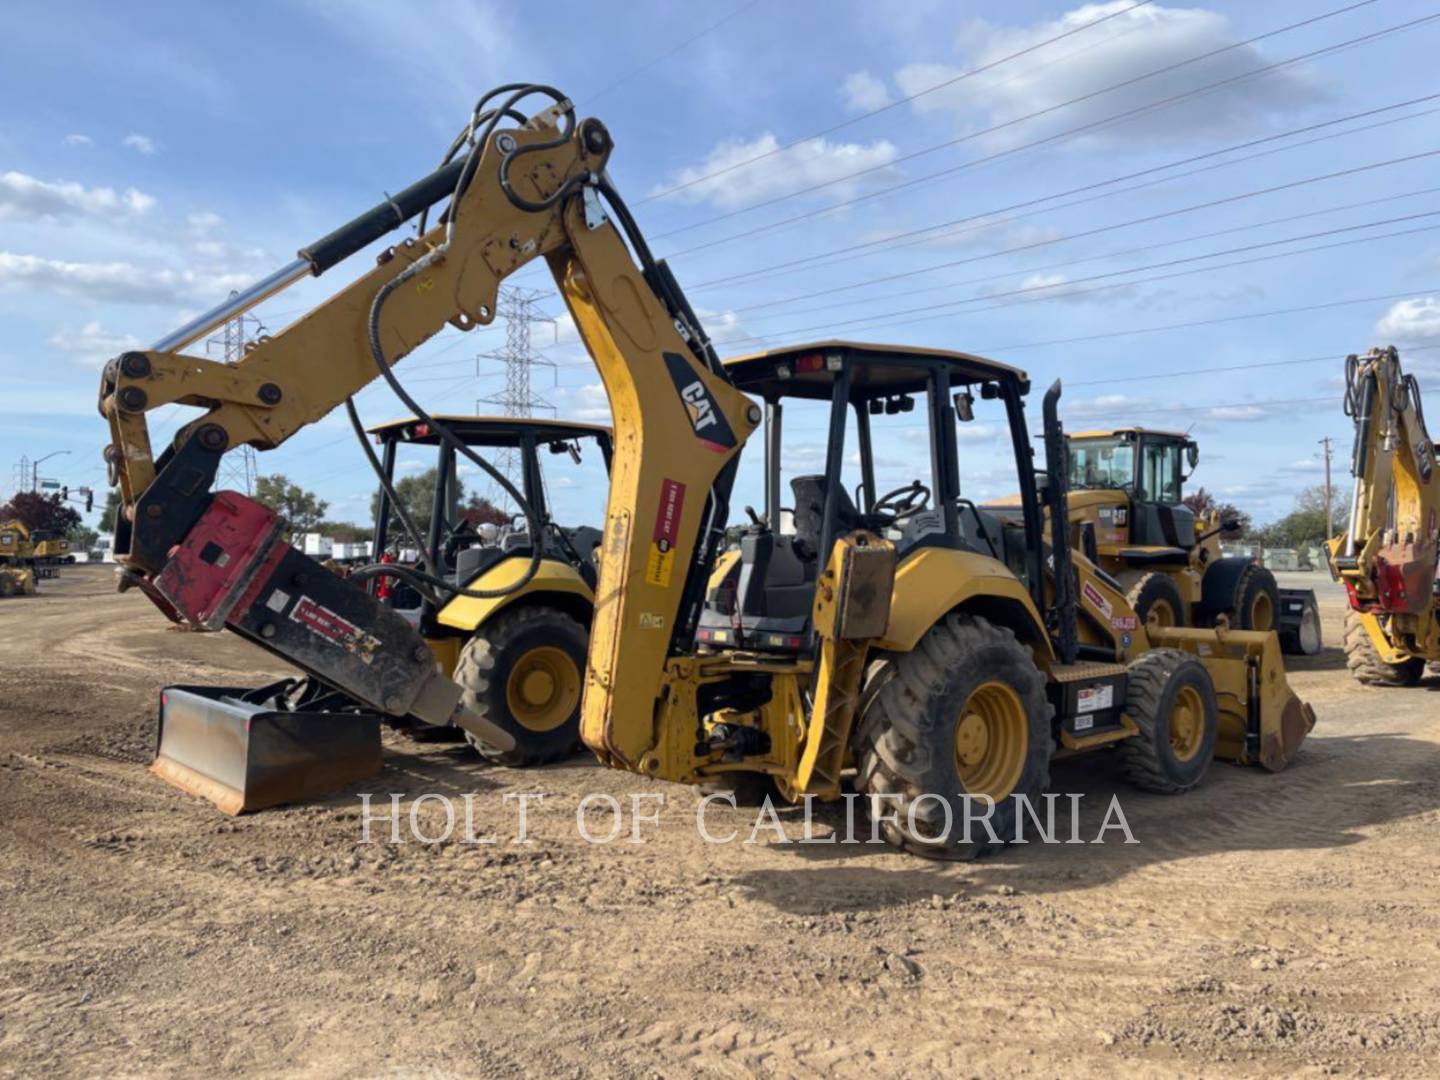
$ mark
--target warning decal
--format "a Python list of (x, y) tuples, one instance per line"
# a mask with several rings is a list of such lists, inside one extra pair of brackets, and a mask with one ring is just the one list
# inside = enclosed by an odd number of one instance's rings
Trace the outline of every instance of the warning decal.
[(299, 623), (311, 632), (352, 653), (356, 653), (363, 662), (369, 663), (380, 643), (378, 639), (362, 631), (359, 627), (308, 597), (301, 597), (290, 614), (290, 619)]
[(1088, 581), (1082, 585), (1082, 594), (1085, 600), (1100, 612), (1103, 617), (1110, 618), (1113, 611), (1112, 604)]
[(667, 478), (662, 483), (659, 506), (646, 568), (645, 578), (648, 583), (662, 587), (669, 587), (675, 559), (674, 544), (679, 528), (685, 493), (685, 485)]

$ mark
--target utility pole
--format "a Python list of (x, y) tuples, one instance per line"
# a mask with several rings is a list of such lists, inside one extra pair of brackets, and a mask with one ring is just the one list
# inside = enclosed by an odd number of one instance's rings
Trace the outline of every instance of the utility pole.
[(1327, 435), (1318, 441), (1323, 446), (1325, 470), (1325, 478), (1324, 489), (1326, 520), (1326, 537), (1334, 537), (1333, 506), (1333, 492), (1331, 471), (1332, 453), (1332, 438)]
[[(265, 327), (255, 316), (243, 312), (240, 316), (225, 323), (221, 335), (206, 341), (207, 353), (217, 346), (222, 351), (224, 362), (233, 365), (243, 358), (247, 344), (265, 333)], [(253, 495), (257, 472), (256, 454), (253, 447), (246, 444), (232, 450), (222, 457), (218, 475), (217, 488), (239, 490), (248, 496)], [(230, 295), (233, 299), (239, 294), (233, 290)]]
[[(534, 391), (532, 377), (534, 366), (557, 367), (554, 363), (538, 355), (532, 340), (532, 326), (539, 321), (554, 325), (555, 319), (538, 310), (537, 303), (547, 295), (542, 291), (511, 286), (501, 286), (498, 302), (498, 314), (506, 324), (506, 344), (502, 350), (476, 356), (476, 375), (482, 378), (481, 362), (488, 360), (498, 360), (504, 363), (505, 388), (497, 394), (477, 399), (476, 413), (482, 412), (482, 404), (497, 407), (506, 417), (533, 417), (539, 412), (555, 413), (555, 405)], [(497, 451), (494, 460), (495, 467), (519, 488), (522, 483), (520, 457), (516, 451), (507, 448)]]

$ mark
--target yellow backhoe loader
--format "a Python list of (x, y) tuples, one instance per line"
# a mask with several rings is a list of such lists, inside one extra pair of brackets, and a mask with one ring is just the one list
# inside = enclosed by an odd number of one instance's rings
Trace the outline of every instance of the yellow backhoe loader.
[(1071, 467), (1069, 509), (1071, 522), (1083, 528), (1081, 539), (1090, 558), (1124, 585), (1130, 602), (1142, 619), (1153, 619), (1161, 626), (1212, 626), (1221, 615), (1239, 629), (1278, 630), (1284, 651), (1313, 656), (1324, 646), (1314, 590), (1280, 589), (1273, 574), (1252, 557), (1223, 555), (1220, 540), (1238, 535), (1238, 522), (1222, 521), (1218, 512), (1199, 517), (1183, 502), (1183, 485), (1199, 463), (1198, 443), (1186, 433), (1134, 427), (1079, 432), (1069, 437)]
[[(545, 259), (603, 382), (614, 419), (614, 450), (581, 714), (581, 738), (603, 763), (653, 778), (686, 783), (766, 781), (788, 798), (839, 799), (844, 781), (865, 795), (886, 839), (920, 855), (961, 857), (989, 845), (960, 829), (973, 798), (990, 803), (1001, 838), (1020, 811), (1016, 796), (1039, 796), (1054, 753), (1117, 746), (1133, 779), (1154, 791), (1183, 792), (1201, 781), (1214, 755), (1280, 770), (1294, 757), (1315, 716), (1288, 688), (1275, 632), (1143, 626), (1116, 581), (1070, 547), (1066, 517), (1067, 451), (1058, 415), (1059, 383), (1044, 396), (1046, 466), (1037, 469), (1025, 423), (1026, 373), (967, 353), (826, 341), (722, 364), (665, 263), (656, 261), (606, 173), (611, 134), (551, 87), (511, 85), (483, 97), (442, 168), (301, 253), (300, 260), (143, 351), (128, 352), (106, 365), (99, 399), (113, 438), (107, 454), (124, 501), (115, 549), (131, 581), (176, 619), (234, 630), (375, 711), (458, 725), (503, 748), (512, 736), (470, 709), (410, 624), (355, 586), (357, 578), (388, 575), (455, 591), (438, 577), (377, 565), (342, 580), (285, 544), (270, 511), (235, 493), (208, 494), (221, 455), (234, 444), (275, 447), (378, 376), (454, 450), (495, 471), (409, 396), (391, 365), (448, 323), (463, 329), (493, 320), (500, 281), (534, 260)], [(826, 471), (806, 487), (786, 576), (743, 587), (760, 570), (741, 553), (734, 600), (724, 598), (726, 561), (718, 559), (740, 452), (765, 411), (736, 385), (744, 379), (767, 404), (793, 394), (827, 404)], [(863, 492), (861, 513), (840, 484), (846, 424), (891, 400), (923, 402), (929, 431), (929, 491), (939, 528), (912, 527), (920, 494)], [(375, 267), (231, 366), (182, 352), (215, 326), (306, 274), (319, 274), (420, 212), (419, 235), (382, 253)], [(957, 422), (978, 399), (994, 402), (1008, 423), (1021, 489), (1021, 525), (985, 540), (958, 494)], [(148, 438), (147, 412), (177, 401), (206, 410), (157, 455)], [(700, 639), (706, 602), (738, 637)], [(423, 210), (449, 197), (438, 224), (427, 228)], [(772, 599), (796, 625), (769, 627)], [(546, 107), (527, 119), (519, 106), (538, 96)], [(535, 511), (514, 491), (534, 533)]]
[[(443, 671), (464, 688), (467, 707), (509, 732), (516, 745), (501, 751), (466, 733), (475, 749), (490, 761), (513, 766), (539, 765), (566, 757), (579, 745), (580, 696), (594, 596), (599, 529), (584, 525), (564, 527), (553, 520), (543, 458), (559, 455), (577, 467), (591, 453), (607, 466), (611, 452), (609, 429), (600, 425), (545, 419), (440, 415), (436, 417), (468, 447), (510, 453), (530, 508), (542, 522), (543, 559), (524, 586), (486, 599), (452, 594), (381, 580), (375, 592), (418, 628)], [(502, 591), (529, 566), (530, 533), (491, 523), (475, 526), (461, 507), (457, 455), (427, 423), (411, 416), (369, 429), (381, 449), (380, 488), (372, 550), (378, 554), (410, 544), (431, 570), (468, 589)], [(394, 492), (397, 452), (407, 446), (435, 447), (437, 482), (423, 535)]]
[(1328, 542), (1331, 572), (1346, 588), (1351, 609), (1347, 612), (1345, 644), (1349, 669), (1358, 682), (1374, 686), (1415, 686), (1422, 677), (1427, 663), (1440, 663), (1440, 583), (1437, 579), (1437, 519), (1440, 515), (1440, 477), (1436, 471), (1437, 447), (1426, 430), (1420, 388), (1414, 376), (1403, 372), (1398, 351), (1392, 346), (1347, 358), (1344, 406), (1355, 427), (1351, 466), (1354, 483), (1348, 529)]
[(0, 596), (34, 595), (36, 591), (37, 571), (35, 563), (35, 548), (29, 528), (21, 521), (17, 519), (0, 523)]

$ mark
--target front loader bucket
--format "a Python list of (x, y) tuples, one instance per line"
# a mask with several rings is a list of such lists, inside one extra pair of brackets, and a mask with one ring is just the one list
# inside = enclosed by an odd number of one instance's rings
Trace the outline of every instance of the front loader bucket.
[(380, 719), (376, 714), (360, 712), (281, 711), (240, 699), (251, 691), (241, 688), (203, 687), (167, 687), (161, 694), (156, 756), (150, 771), (185, 791), (209, 800), (223, 812), (233, 815), (322, 796), (378, 773), (381, 767)]
[(1185, 650), (1197, 656), (1212, 677), (1217, 697), (1218, 725), (1216, 756), (1243, 764), (1257, 764), (1274, 773), (1286, 768), (1315, 724), (1314, 710), (1294, 693), (1286, 678), (1279, 637), (1275, 631), (1243, 631), (1227, 629), (1166, 628), (1149, 632), (1152, 645)]

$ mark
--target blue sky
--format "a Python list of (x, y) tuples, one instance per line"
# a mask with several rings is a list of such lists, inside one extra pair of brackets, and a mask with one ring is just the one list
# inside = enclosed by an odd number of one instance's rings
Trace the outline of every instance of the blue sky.
[[(9, 495), (16, 461), (62, 450), (41, 472), (74, 486), (103, 484), (104, 426), (93, 407), (99, 366), (118, 350), (151, 342), (434, 165), (476, 96), (502, 81), (550, 81), (608, 124), (617, 142), (611, 173), (726, 353), (833, 335), (964, 349), (1027, 368), (1038, 386), (1065, 379), (1064, 415), (1072, 431), (1101, 418), (1194, 430), (1203, 450), (1195, 480), (1266, 521), (1288, 512), (1295, 492), (1321, 478), (1317, 439), (1337, 436), (1342, 475), (1350, 431), (1339, 402), (1342, 354), (1393, 340), (1429, 388), (1440, 384), (1440, 155), (1434, 66), (1440, 30), (1434, 5), (1401, 0), (1208, 4), (909, 3), (511, 4), (467, 0), (416, 5), (311, 2), (234, 5), (65, 3), (11, 8), (0, 85), (0, 361), (0, 492)], [(333, 415), (258, 461), (320, 491), (338, 519), (365, 518), (373, 484), (340, 416)], [(427, 408), (463, 413), (500, 388), (498, 364), (475, 358), (502, 343), (499, 326), (467, 335), (447, 330), (398, 367)], [(567, 325), (535, 326), (535, 341), (557, 367), (537, 370), (537, 386), (565, 415), (603, 420), (604, 394)], [(978, 499), (1011, 491), (1000, 427), (981, 416), (961, 439), (966, 491)], [(365, 268), (365, 254), (257, 309), (272, 333)], [(910, 480), (925, 446), (910, 417), (881, 445), (881, 487)], [(551, 498), (568, 520), (598, 522), (601, 490), (587, 471), (555, 480)], [(797, 472), (821, 456), (819, 425), (797, 417), (789, 439)], [(387, 391), (372, 387), (358, 399), (368, 420), (399, 413)], [(749, 450), (737, 503), (758, 502), (758, 443)], [(543, 270), (529, 269), (518, 282), (545, 288)], [(154, 427), (167, 433), (179, 418), (160, 412)]]

